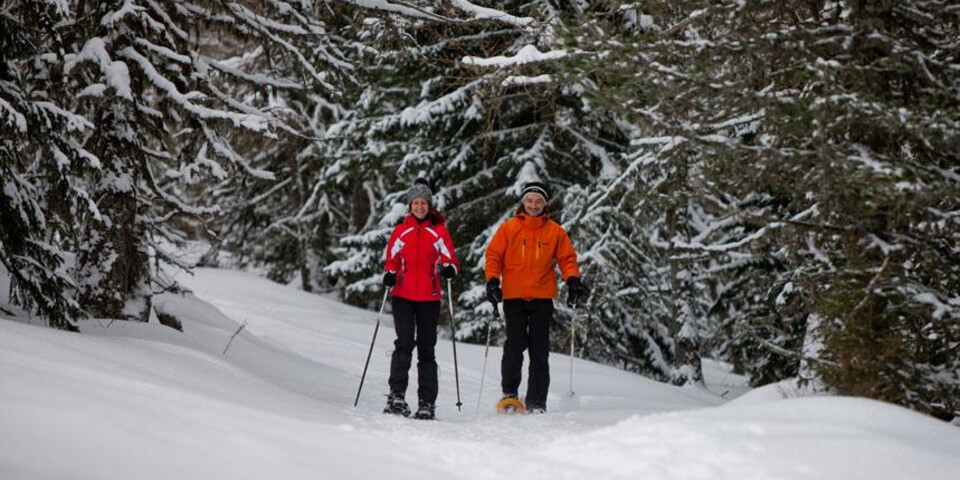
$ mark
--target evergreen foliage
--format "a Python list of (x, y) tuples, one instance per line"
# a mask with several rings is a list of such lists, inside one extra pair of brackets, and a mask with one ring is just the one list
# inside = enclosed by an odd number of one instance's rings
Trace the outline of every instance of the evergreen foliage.
[(406, 211), (403, 193), (421, 173), (434, 185), (434, 200), (445, 214), (464, 269), (454, 282), (461, 339), (482, 340), (492, 316), (484, 295), (484, 251), (497, 227), (515, 213), (522, 183), (538, 179), (551, 185), (550, 215), (567, 229), (580, 253), (581, 271), (593, 294), (585, 307), (574, 311), (557, 302), (553, 349), (566, 352), (573, 330), (579, 355), (677, 384), (701, 383), (701, 355), (729, 361), (756, 386), (800, 376), (839, 392), (882, 399), (950, 419), (960, 410), (960, 10), (946, 0), (865, 1), (655, 0), (640, 2), (354, 2), (159, 0), (11, 0), (0, 6), (0, 260), (14, 280), (15, 298), (63, 329), (82, 314), (146, 320), (151, 292), (172, 286), (159, 278), (155, 262), (180, 263), (166, 248), (205, 226), (215, 246), (236, 253), (240, 266), (262, 268), (272, 279), (310, 291), (337, 290), (348, 303), (377, 307), (386, 237)]
[[(55, 242), (65, 229), (65, 223), (51, 211), (49, 201), (57, 194), (49, 190), (72, 191), (68, 202), (77, 199), (88, 200), (71, 185), (71, 166), (76, 169), (89, 168), (82, 160), (91, 156), (79, 143), (79, 133), (89, 126), (89, 122), (60, 108), (42, 95), (37, 95), (30, 81), (33, 77), (46, 75), (48, 71), (38, 49), (52, 26), (64, 19), (64, 12), (53, 3), (30, 2), (4, 12), (0, 17), (0, 49), (4, 52), (0, 65), (0, 202), (0, 260), (11, 277), (12, 298), (23, 306), (45, 315), (55, 328), (75, 330), (70, 321), (82, 311), (74, 296), (77, 282), (69, 275), (67, 263), (71, 256)], [(89, 202), (83, 201), (78, 208), (89, 208)], [(70, 158), (80, 161), (70, 166)]]
[[(275, 178), (260, 155), (249, 155), (238, 146), (250, 147), (257, 153), (267, 141), (249, 141), (253, 137), (270, 140), (299, 134), (282, 116), (283, 106), (272, 96), (275, 91), (307, 89), (340, 95), (334, 76), (318, 68), (340, 60), (329, 52), (324, 26), (314, 19), (314, 6), (299, 2), (117, 1), (85, 2), (24, 0), (4, 3), (5, 40), (14, 56), (4, 59), (4, 118), (17, 128), (5, 137), (4, 182), (12, 185), (4, 208), (33, 226), (23, 231), (52, 246), (22, 259), (24, 239), (13, 237), (4, 243), (5, 265), (18, 280), (17, 287), (38, 304), (51, 304), (51, 296), (68, 298), (80, 308), (51, 307), (57, 317), (74, 318), (80, 311), (97, 316), (146, 320), (150, 314), (150, 295), (171, 285), (159, 278), (149, 259), (180, 265), (165, 246), (184, 240), (184, 219), (195, 225), (220, 212), (220, 205), (206, 205), (200, 195), (211, 183)], [(58, 266), (69, 275), (70, 282), (49, 272)], [(25, 271), (24, 263), (31, 268), (44, 267), (45, 277)], [(32, 188), (19, 179), (37, 179)]]
[(818, 355), (808, 359), (829, 387), (905, 404), (923, 411), (956, 411), (957, 391), (957, 256), (958, 142), (957, 9), (941, 2), (690, 2), (635, 4), (632, 17), (612, 15), (613, 21), (586, 25), (575, 39), (577, 48), (603, 52), (601, 69), (573, 71), (596, 80), (596, 101), (638, 126), (632, 142), (644, 196), (636, 203), (659, 212), (656, 218), (639, 222), (651, 230), (650, 245), (666, 252), (669, 260), (655, 265), (684, 273), (668, 290), (672, 301), (708, 324), (697, 336), (706, 343), (699, 349), (731, 360), (760, 384), (797, 375), (806, 344), (824, 343)]

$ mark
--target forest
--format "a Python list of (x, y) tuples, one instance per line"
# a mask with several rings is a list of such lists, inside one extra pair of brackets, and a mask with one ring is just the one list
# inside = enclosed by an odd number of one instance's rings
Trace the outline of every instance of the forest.
[(756, 387), (794, 377), (840, 394), (886, 400), (948, 421), (960, 415), (960, 4), (947, 0), (642, 0), (638, 1), (482, 0), (0, 0), (0, 275), (9, 278), (9, 298), (0, 311), (42, 316), (53, 329), (74, 330), (79, 318), (108, 318), (141, 323), (155, 319), (151, 296), (182, 289), (168, 273), (197, 267), (178, 252), (189, 241), (210, 246), (198, 265), (258, 271), (275, 281), (372, 309), (379, 308), (386, 238), (405, 212), (404, 193), (419, 175), (428, 178), (465, 269), (453, 282), (459, 340), (482, 343), (487, 324), (500, 331), (484, 295), (483, 254), (497, 226), (515, 213), (522, 184), (536, 180), (549, 184), (551, 217), (570, 232), (591, 297), (576, 311), (559, 304), (551, 337), (556, 350), (563, 351), (575, 331), (578, 356), (677, 385), (702, 383), (702, 357), (729, 362)]

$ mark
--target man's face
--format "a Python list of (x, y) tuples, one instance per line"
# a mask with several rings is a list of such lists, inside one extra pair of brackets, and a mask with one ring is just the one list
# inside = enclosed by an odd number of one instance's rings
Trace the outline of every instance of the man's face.
[(541, 195), (534, 193), (527, 193), (522, 199), (523, 208), (526, 214), (535, 217), (542, 214), (546, 204), (545, 200)]

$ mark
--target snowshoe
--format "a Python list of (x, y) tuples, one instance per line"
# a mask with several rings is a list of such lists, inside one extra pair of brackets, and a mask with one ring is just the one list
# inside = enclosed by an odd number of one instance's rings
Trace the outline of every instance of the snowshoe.
[(421, 402), (420, 401), (418, 411), (414, 415), (413, 419), (426, 420), (435, 420), (435, 405), (431, 403)]
[(524, 413), (526, 410), (524, 403), (515, 395), (506, 394), (497, 404), (497, 412), (500, 414), (511, 414)]
[(388, 394), (387, 404), (382, 413), (389, 414), (398, 415), (406, 417), (410, 416), (411, 411), (403, 395), (395, 393)]

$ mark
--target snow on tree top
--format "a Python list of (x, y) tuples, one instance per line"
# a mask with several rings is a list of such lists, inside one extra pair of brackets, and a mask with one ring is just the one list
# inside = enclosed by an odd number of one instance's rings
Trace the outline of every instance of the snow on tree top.
[(67, 60), (64, 66), (64, 74), (68, 75), (74, 66), (84, 61), (89, 60), (97, 62), (109, 86), (114, 88), (118, 96), (132, 101), (129, 70), (125, 62), (112, 60), (106, 50), (106, 45), (103, 39), (99, 37), (95, 37), (88, 40), (78, 55), (69, 54), (65, 56)]
[(544, 83), (549, 83), (553, 81), (552, 75), (547, 74), (544, 74), (536, 76), (510, 76), (501, 82), (501, 85), (505, 87), (517, 85), (535, 84)]
[(465, 12), (470, 13), (477, 19), (490, 19), (499, 21), (525, 28), (530, 27), (536, 22), (532, 17), (517, 17), (506, 13), (502, 11), (483, 7), (473, 4), (466, 0), (452, 0), (451, 2), (454, 7)]
[(563, 50), (554, 50), (546, 52), (540, 52), (534, 45), (528, 45), (519, 50), (515, 56), (498, 56), (486, 58), (470, 56), (466, 56), (462, 59), (462, 63), (469, 65), (502, 67), (553, 60), (566, 57), (570, 54)]
[(7, 101), (0, 97), (0, 123), (10, 123), (16, 127), (19, 132), (23, 133), (27, 133), (27, 123), (25, 117), (14, 109)]

